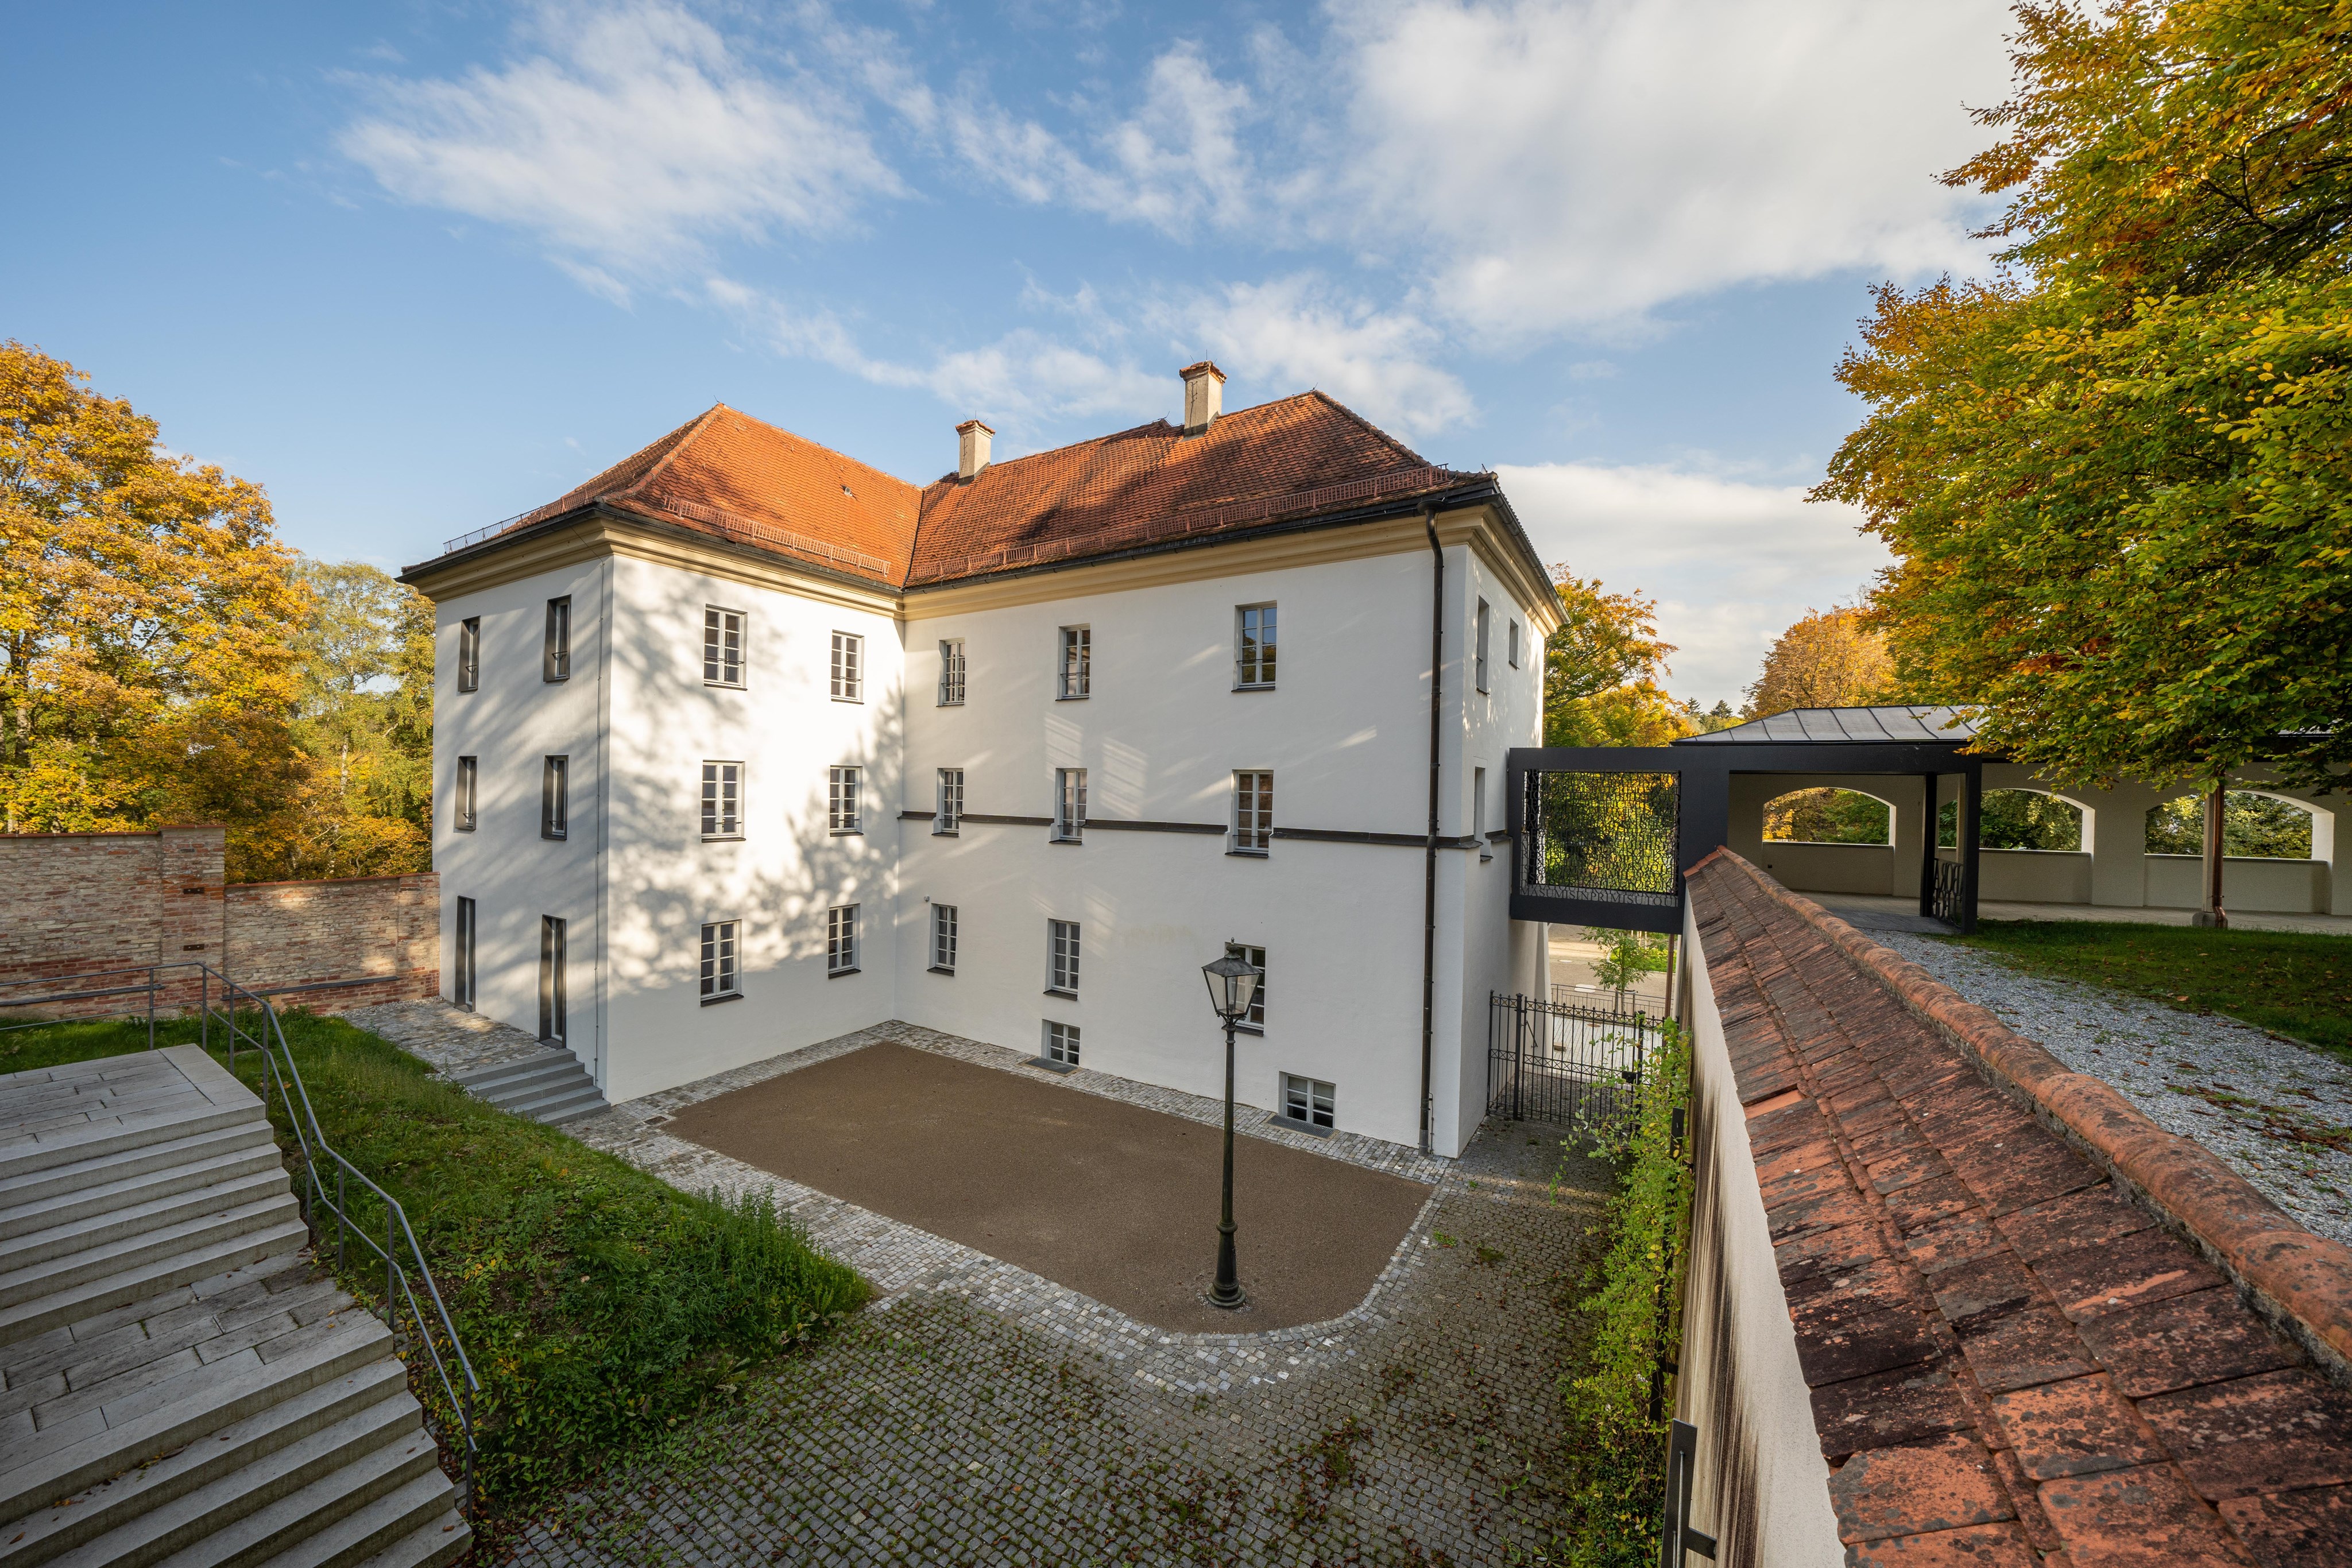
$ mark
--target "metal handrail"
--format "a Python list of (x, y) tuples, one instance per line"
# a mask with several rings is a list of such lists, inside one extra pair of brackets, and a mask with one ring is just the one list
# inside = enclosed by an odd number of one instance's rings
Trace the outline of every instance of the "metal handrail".
[[(145, 992), (150, 1050), (153, 1049), (160, 971), (195, 969), (201, 1046), (210, 1051), (214, 984), (217, 980), (230, 1070), (241, 1040), (262, 1054), (267, 1087), (274, 1086), (301, 1154), (307, 1193), (303, 1199), (304, 1218), (315, 1237), (323, 1237), (318, 1211), (322, 1205), (338, 1220), (337, 1269), (343, 1270), (352, 1234), (385, 1264), (385, 1318), (397, 1341), (401, 1333), (399, 1304), (404, 1299), (415, 1326), (415, 1341), (423, 1346), (458, 1423), (462, 1443), (461, 1508), (470, 1516), (477, 1444), (472, 1403), (481, 1387), (402, 1205), (326, 1140), (269, 996), (230, 980), (203, 962), (190, 961), (0, 983), (0, 990), (30, 984), (58, 984), (143, 971), (146, 984), (63, 993), (55, 997), (0, 1000), (0, 1006), (18, 1008), (41, 1001)], [(384, 1235), (382, 1244), (349, 1213), (348, 1182), (355, 1179), (384, 1206)], [(455, 1359), (456, 1377), (438, 1345), (411, 1278), (423, 1283), (425, 1298)], [(259, 1010), (261, 1033), (249, 1033), (238, 1021), (239, 997)], [(321, 1155), (331, 1162), (335, 1193), (330, 1198), (320, 1168)], [(329, 986), (279, 988), (288, 990), (329, 989)]]

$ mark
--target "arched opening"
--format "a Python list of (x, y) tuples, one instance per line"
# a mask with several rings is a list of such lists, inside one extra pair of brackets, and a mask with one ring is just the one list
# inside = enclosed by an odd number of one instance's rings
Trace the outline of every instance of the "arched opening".
[[(2296, 801), (2250, 790), (2230, 790), (2224, 795), (2223, 852), (2228, 857), (2308, 860), (2313, 856), (2313, 810)], [(2147, 813), (2145, 849), (2150, 854), (2202, 855), (2204, 803), (2202, 796), (2189, 796), (2158, 804)]]
[[(2036, 790), (2004, 789), (1985, 791), (1980, 809), (1979, 846), (1986, 849), (2076, 852), (2083, 848), (2083, 812), (2079, 807), (2058, 797)], [(1958, 802), (1945, 802), (1939, 813), (1938, 846), (1957, 847)]]
[(1873, 796), (1846, 789), (1817, 788), (1791, 791), (1767, 802), (1763, 811), (1763, 839), (1771, 841), (1885, 845), (1891, 842), (1892, 812), (1888, 803)]

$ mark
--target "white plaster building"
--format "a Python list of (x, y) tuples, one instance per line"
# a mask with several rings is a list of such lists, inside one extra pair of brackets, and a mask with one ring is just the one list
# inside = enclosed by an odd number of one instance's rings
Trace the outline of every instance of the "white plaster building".
[[(1196, 1093), (1222, 1092), (1222, 1045), (1199, 967), (1237, 944), (1266, 968), (1265, 1018), (1241, 1051), (1240, 1098), (1268, 1112), (1408, 1145), (1420, 1140), (1426, 1071), (1429, 1147), (1454, 1155), (1484, 1113), (1486, 994), (1541, 988), (1542, 930), (1507, 919), (1505, 753), (1540, 740), (1541, 647), (1559, 614), (1543, 570), (1494, 477), (1438, 469), (1318, 392), (1223, 414), (1213, 365), (1185, 371), (1185, 417), (996, 465), (983, 423), (964, 424), (958, 470), (920, 489), (720, 405), (545, 507), (464, 540), (403, 577), (437, 601), (435, 857), (444, 891), (445, 994), (572, 1047), (611, 1100), (626, 1100), (894, 1018)], [(1435, 705), (1432, 703), (1433, 612), (1442, 608)]]

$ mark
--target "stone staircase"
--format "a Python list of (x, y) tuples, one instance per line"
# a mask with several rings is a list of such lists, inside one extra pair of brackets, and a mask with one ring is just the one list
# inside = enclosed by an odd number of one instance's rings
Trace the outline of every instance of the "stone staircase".
[(469, 1093), (504, 1110), (550, 1124), (560, 1124), (597, 1113), (609, 1108), (583, 1063), (569, 1049), (552, 1048), (451, 1078)]
[(137, 1568), (429, 1568), (461, 1557), (472, 1541), (385, 1326), (314, 1270), (303, 1251), (309, 1239), (261, 1102), (197, 1046), (184, 1046), (0, 1077), (0, 1568), (39, 1563)]

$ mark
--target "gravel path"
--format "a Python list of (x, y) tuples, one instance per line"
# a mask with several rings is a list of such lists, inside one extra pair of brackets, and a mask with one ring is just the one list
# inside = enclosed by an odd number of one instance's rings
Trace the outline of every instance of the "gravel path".
[(2041, 1044), (2071, 1068), (2104, 1079), (2165, 1130), (2196, 1139), (2315, 1233), (2352, 1245), (2352, 1069), (2326, 1055), (2226, 1017), (2189, 1013), (2105, 988), (2030, 975), (1944, 938), (1874, 929), (1869, 935)]

